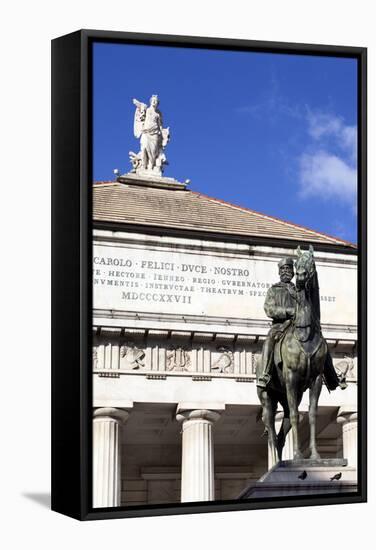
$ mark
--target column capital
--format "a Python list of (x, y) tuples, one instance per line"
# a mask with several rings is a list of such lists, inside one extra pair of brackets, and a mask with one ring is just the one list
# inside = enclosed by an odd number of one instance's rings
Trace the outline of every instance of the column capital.
[(98, 408), (94, 410), (93, 415), (94, 420), (102, 420), (106, 418), (116, 421), (120, 423), (125, 423), (129, 416), (129, 412), (123, 409), (116, 408), (112, 407), (101, 407), (103, 408)]
[(190, 421), (195, 420), (207, 421), (213, 423), (217, 421), (220, 417), (220, 412), (212, 410), (204, 409), (196, 409), (192, 410), (182, 410), (176, 413), (176, 419), (180, 422)]
[(345, 424), (349, 422), (356, 422), (357, 420), (357, 411), (355, 407), (340, 407), (338, 412), (337, 415), (337, 423), (341, 424)]

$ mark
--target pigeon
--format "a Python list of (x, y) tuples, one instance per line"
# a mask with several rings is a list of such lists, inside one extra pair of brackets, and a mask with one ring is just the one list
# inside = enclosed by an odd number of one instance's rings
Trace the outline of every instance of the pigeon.
[(302, 480), (306, 479), (306, 478), (308, 475), (306, 471), (305, 470), (297, 477)]
[(341, 479), (342, 475), (341, 471), (340, 473), (335, 474), (332, 478), (330, 478), (331, 481), (336, 480), (337, 480)]

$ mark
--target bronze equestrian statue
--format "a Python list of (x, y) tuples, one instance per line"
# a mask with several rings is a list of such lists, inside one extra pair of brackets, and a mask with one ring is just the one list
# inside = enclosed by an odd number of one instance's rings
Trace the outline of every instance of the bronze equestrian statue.
[[(310, 459), (320, 459), (316, 444), (316, 418), (318, 402), (324, 380), (329, 390), (333, 390), (339, 386), (344, 389), (346, 384), (344, 379), (338, 380), (326, 342), (322, 335), (320, 321), (320, 300), (318, 279), (313, 254), (313, 247), (309, 246), (309, 251), (302, 252), (298, 246), (297, 253), (298, 258), (295, 264), (296, 272), (296, 287), (292, 282), (294, 275), (294, 267), (292, 258), (282, 259), (279, 263), (280, 282), (274, 285), (268, 290), (264, 306), (266, 315), (272, 319), (272, 325), (263, 347), (261, 360), (257, 369), (257, 391), (263, 410), (262, 417), (268, 437), (269, 446), (275, 459), (281, 460), (283, 448), (288, 431), (292, 428), (294, 459), (302, 458), (299, 442), (298, 427), (298, 410), (304, 391), (309, 390)], [(279, 402), (284, 410), (284, 417), (278, 436), (275, 430), (275, 415)]]

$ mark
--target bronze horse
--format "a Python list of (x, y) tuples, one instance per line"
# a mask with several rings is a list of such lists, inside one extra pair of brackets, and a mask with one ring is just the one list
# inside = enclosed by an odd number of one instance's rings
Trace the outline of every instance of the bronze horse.
[[(311, 245), (308, 251), (302, 252), (298, 246), (297, 251), (298, 258), (295, 264), (296, 272), (296, 304), (295, 315), (286, 331), (282, 336), (279, 350), (277, 344), (274, 350), (274, 367), (271, 381), (266, 389), (258, 388), (258, 394), (263, 410), (262, 417), (268, 437), (269, 448), (273, 454), (273, 461), (281, 460), (283, 448), (288, 430), (292, 429), (294, 459), (302, 458), (299, 442), (298, 425), (298, 409), (305, 391), (309, 388), (310, 459), (320, 459), (316, 444), (316, 420), (318, 401), (322, 387), (325, 362), (331, 360), (327, 344), (321, 333), (320, 318), (320, 301), (318, 279), (313, 254), (313, 249)], [(283, 407), (284, 417), (278, 437), (275, 428), (275, 418), (278, 402)]]

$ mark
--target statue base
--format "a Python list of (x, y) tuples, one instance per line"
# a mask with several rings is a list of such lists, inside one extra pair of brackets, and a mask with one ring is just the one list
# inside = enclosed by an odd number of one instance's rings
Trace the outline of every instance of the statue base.
[(139, 186), (160, 188), (176, 190), (185, 190), (189, 182), (188, 179), (185, 183), (177, 181), (173, 178), (161, 176), (156, 175), (151, 173), (150, 175), (145, 174), (145, 172), (141, 174), (133, 173), (132, 172), (117, 177), (116, 181), (120, 183), (131, 185)]
[(321, 494), (350, 493), (358, 491), (357, 476), (356, 469), (347, 465), (347, 459), (322, 459), (318, 460), (304, 459), (297, 460), (288, 460), (279, 462), (255, 483), (248, 487), (239, 495), (238, 499), (249, 499), (267, 497), (278, 497), (312, 495)]

